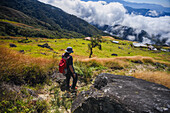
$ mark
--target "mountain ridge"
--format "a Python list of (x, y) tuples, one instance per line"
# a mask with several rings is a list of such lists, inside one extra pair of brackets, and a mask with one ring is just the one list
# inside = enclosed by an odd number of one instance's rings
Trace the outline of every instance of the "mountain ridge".
[(170, 43), (168, 42), (168, 38), (161, 39), (161, 35), (160, 34), (153, 36), (155, 35), (150, 36), (148, 32), (144, 30), (140, 30), (140, 31), (134, 28), (126, 26), (118, 25), (111, 26), (107, 25), (106, 25), (102, 27), (96, 25), (96, 27), (97, 27), (102, 30), (106, 32), (107, 33), (108, 33), (113, 36), (119, 37), (121, 39), (133, 41), (137, 41), (141, 43), (149, 44), (153, 44), (160, 45), (170, 46)]
[[(90, 36), (100, 34), (104, 34), (103, 32), (99, 30), (95, 27), (89, 24), (85, 21), (73, 15), (71, 15), (56, 7), (46, 4), (40, 2), (36, 0), (3, 0), (0, 2), (0, 6), (3, 6), (8, 7), (21, 12), (28, 16), (37, 20), (40, 22), (41, 21), (45, 23), (45, 25), (41, 25), (42, 26), (49, 30), (55, 31), (56, 30), (60, 30), (70, 32), (76, 32), (81, 35), (88, 36)], [(46, 26), (44, 26), (48, 24), (52, 27)], [(6, 19), (4, 18), (6, 17), (2, 18), (0, 19)], [(25, 23), (22, 21), (24, 24), (28, 24), (26, 23)], [(39, 26), (39, 23), (38, 24)]]

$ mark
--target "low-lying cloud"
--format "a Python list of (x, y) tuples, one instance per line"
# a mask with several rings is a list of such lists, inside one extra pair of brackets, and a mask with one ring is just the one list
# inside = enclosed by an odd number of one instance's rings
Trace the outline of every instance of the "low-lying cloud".
[(166, 38), (170, 39), (170, 16), (161, 17), (157, 18), (147, 17), (141, 15), (129, 14), (126, 11), (126, 10), (123, 5), (117, 2), (107, 3), (104, 1), (95, 1), (97, 2), (91, 1), (86, 2), (79, 0), (39, 0), (39, 1), (47, 3), (60, 8), (64, 10), (66, 12), (77, 16), (85, 20), (90, 23), (100, 25), (98, 26), (108, 25), (113, 26), (117, 24), (118, 24), (135, 28), (139, 30), (143, 30), (147, 31), (150, 35), (156, 35), (160, 34)]

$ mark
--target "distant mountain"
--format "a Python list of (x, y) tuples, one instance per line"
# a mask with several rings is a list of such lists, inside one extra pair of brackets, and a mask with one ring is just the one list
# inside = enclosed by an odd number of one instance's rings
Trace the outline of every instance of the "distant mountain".
[[(107, 2), (107, 3), (114, 2), (118, 2), (124, 5), (125, 6), (131, 7), (137, 9), (148, 9), (155, 10), (161, 12), (167, 12), (168, 13), (169, 12), (170, 14), (170, 7), (164, 7), (160, 5), (147, 3), (141, 3), (129, 2), (122, 0), (103, 0)], [(102, 1), (100, 0), (91, 0), (94, 1)], [(84, 0), (87, 1), (89, 0)]]
[[(17, 22), (32, 26), (40, 29), (35, 32), (40, 32), (40, 30), (46, 30), (48, 34), (50, 31), (52, 36), (52, 37), (59, 36), (57, 37), (73, 36), (73, 38), (75, 34), (76, 37), (89, 36), (100, 34), (103, 35), (104, 33), (95, 27), (89, 24), (85, 21), (72, 15), (68, 14), (62, 10), (58, 8), (40, 2), (36, 0), (1, 0), (0, 5), (0, 19), (4, 19)], [(5, 30), (6, 29), (5, 27), (11, 22), (2, 22), (1, 20), (1, 29)], [(18, 28), (16, 26), (12, 26), (16, 29), (11, 31), (15, 32)], [(12, 25), (15, 25), (13, 24), (9, 24), (8, 27)], [(31, 31), (34, 32), (36, 31)], [(46, 36), (49, 37), (51, 36)]]
[[(164, 7), (160, 5), (155, 4), (143, 3), (128, 2), (123, 0), (102, 0), (105, 1), (108, 3), (113, 2), (118, 2), (122, 4), (123, 4), (123, 6), (127, 9), (128, 13), (132, 14), (130, 13), (134, 12), (132, 13), (145, 16), (155, 17), (166, 16), (164, 15), (169, 16), (170, 16), (170, 7)], [(93, 1), (103, 1), (101, 0), (90, 0)], [(90, 1), (88, 0), (82, 0), (85, 1)], [(155, 13), (156, 13), (156, 15), (152, 14)]]
[(138, 9), (127, 6), (124, 7), (127, 9), (127, 13), (132, 14), (141, 15), (149, 17), (157, 17), (166, 16), (170, 16), (170, 12), (166, 12), (160, 11), (152, 10), (148, 8), (149, 9), (143, 9), (145, 8)]
[(102, 27), (98, 26), (97, 27), (102, 30), (106, 32), (107, 33), (108, 33), (113, 36), (116, 36), (120, 38), (125, 40), (136, 41), (147, 44), (165, 45), (170, 46), (170, 43), (167, 42), (168, 38), (166, 38), (162, 39), (161, 36), (162, 35), (157, 34), (159, 35), (153, 36), (154, 35), (150, 36), (146, 31), (142, 30), (140, 30), (140, 31), (131, 27), (119, 25), (110, 26), (106, 25)]
[[(138, 42), (151, 44), (162, 45), (166, 45), (170, 46), (169, 35), (168, 35), (170, 32), (167, 30), (166, 30), (162, 32), (156, 33), (152, 33), (149, 31), (147, 31), (140, 29), (129, 27), (131, 26), (127, 24), (127, 26), (112, 24), (113, 25), (106, 24), (103, 26), (99, 25), (101, 24), (96, 25), (96, 23), (90, 23), (93, 24), (101, 30), (102, 30), (105, 32), (110, 34), (110, 35), (119, 37), (122, 39), (134, 41), (138, 41)], [(117, 2), (123, 4), (124, 8), (128, 11), (125, 13), (130, 14), (135, 14), (134, 16), (137, 15), (142, 15), (145, 17), (153, 17), (155, 18), (163, 16), (170, 16), (170, 8), (162, 7), (164, 6), (154, 4), (138, 3), (127, 2), (123, 0), (103, 0), (106, 1), (108, 3), (113, 2)], [(91, 0), (94, 1), (103, 1), (101, 0)], [(85, 1), (90, 1), (88, 0), (82, 0)], [(139, 17), (141, 16), (137, 16), (135, 17)], [(133, 16), (134, 15), (131, 15), (129, 16)], [(149, 18), (147, 19), (152, 19), (150, 18)], [(121, 24), (120, 22), (119, 24)], [(167, 24), (169, 24), (168, 22)], [(166, 27), (165, 29), (167, 29)], [(148, 30), (147, 28), (146, 30)], [(135, 25), (135, 22), (134, 23)], [(149, 26), (149, 23), (148, 24)]]

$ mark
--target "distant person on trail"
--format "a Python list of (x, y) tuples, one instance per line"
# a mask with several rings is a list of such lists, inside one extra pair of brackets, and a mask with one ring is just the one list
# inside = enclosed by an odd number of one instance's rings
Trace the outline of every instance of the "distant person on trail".
[(73, 63), (73, 59), (71, 55), (69, 54), (73, 53), (73, 51), (72, 47), (67, 47), (67, 50), (66, 48), (64, 55), (63, 53), (62, 58), (66, 58), (66, 71), (64, 75), (66, 76), (66, 80), (67, 90), (69, 90), (70, 88), (70, 84), (69, 86), (70, 83), (70, 79), (72, 75), (73, 81), (71, 88), (72, 89), (75, 90), (75, 88), (77, 81), (77, 77), (78, 79), (77, 75), (74, 70)]

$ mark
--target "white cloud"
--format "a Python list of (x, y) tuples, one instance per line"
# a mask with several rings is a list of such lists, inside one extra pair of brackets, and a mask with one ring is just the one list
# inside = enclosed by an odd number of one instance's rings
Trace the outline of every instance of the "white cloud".
[[(137, 29), (137, 31), (144, 30), (148, 32), (151, 36), (152, 34), (156, 35), (160, 34), (167, 37), (168, 38), (170, 38), (170, 16), (161, 17), (157, 18), (147, 17), (140, 15), (131, 14), (131, 15), (126, 13), (126, 9), (124, 8), (122, 4), (116, 2), (112, 3), (107, 3), (103, 1), (96, 1), (98, 2), (90, 1), (86, 2), (79, 0), (38, 0), (40, 1), (51, 4), (52, 5), (58, 7), (71, 14), (73, 14), (85, 20), (90, 23), (97, 24), (101, 26), (106, 25), (111, 25), (120, 24), (126, 26), (132, 27)], [(153, 11), (149, 12), (156, 15), (157, 14)]]
[(39, 0), (46, 3), (49, 3), (64, 10), (64, 11), (77, 16), (89, 22), (90, 23), (97, 24), (101, 26), (106, 25), (112, 25), (120, 23), (124, 20), (124, 16), (126, 12), (126, 10), (123, 6), (122, 4), (118, 3), (107, 3), (104, 1), (93, 2), (91, 1), (86, 2), (78, 0), (54, 0), (49, 2), (49, 0)]
[(130, 35), (126, 38), (129, 40), (134, 41), (135, 40), (135, 36), (133, 36)]
[(155, 10), (151, 10), (147, 12), (147, 15), (154, 16), (159, 16), (159, 15)]
[(157, 34), (165, 34), (169, 32), (170, 32), (170, 17), (168, 16), (156, 18), (146, 17), (139, 15), (130, 15), (126, 14), (125, 17), (124, 21), (120, 24), (132, 27), (138, 29), (147, 31), (150, 35), (152, 34), (156, 35)]

